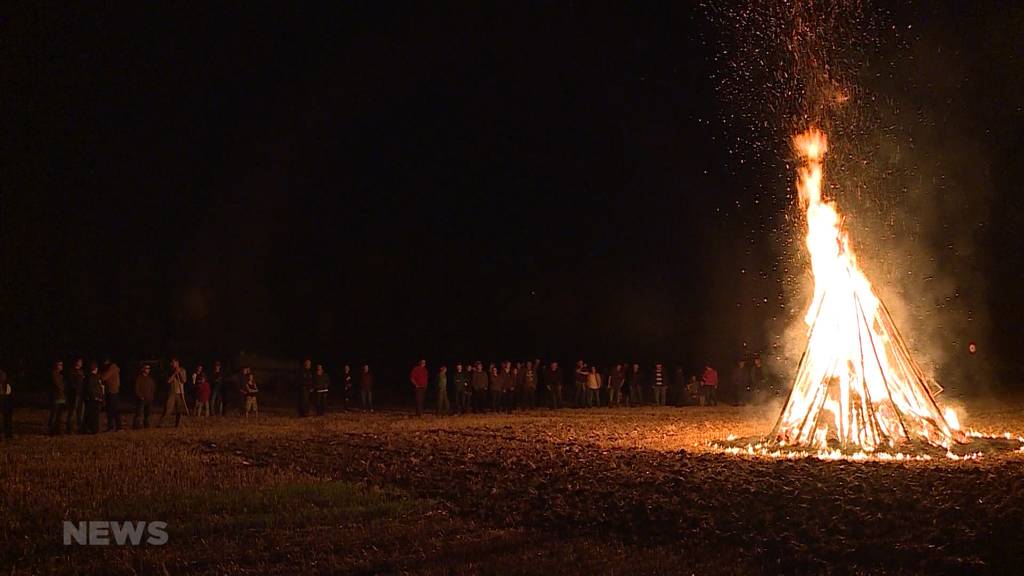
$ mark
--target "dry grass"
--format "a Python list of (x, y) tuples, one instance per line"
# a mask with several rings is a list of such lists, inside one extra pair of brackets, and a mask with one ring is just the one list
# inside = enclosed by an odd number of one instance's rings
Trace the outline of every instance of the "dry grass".
[[(702, 443), (729, 435), (757, 435), (771, 426), (776, 409), (716, 408), (568, 411), (416, 419), (400, 413), (344, 414), (300, 420), (275, 415), (250, 422), (232, 418), (193, 423), (183, 428), (52, 439), (31, 435), (0, 446), (0, 559), (5, 573), (458, 573), (643, 573), (998, 572), (1015, 569), (1024, 559), (1024, 472), (1024, 455), (1006, 455), (970, 462), (863, 463), (806, 461), (784, 462), (733, 457), (706, 451)], [(171, 543), (163, 547), (64, 547), (61, 543), (61, 520), (167, 520)], [(1021, 402), (967, 405), (967, 423), (979, 429), (1024, 431)]]

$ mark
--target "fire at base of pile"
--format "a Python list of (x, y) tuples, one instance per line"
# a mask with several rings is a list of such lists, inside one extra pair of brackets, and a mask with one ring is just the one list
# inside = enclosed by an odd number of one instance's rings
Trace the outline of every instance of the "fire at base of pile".
[(923, 441), (909, 441), (879, 448), (871, 453), (858, 448), (844, 450), (838, 443), (833, 442), (822, 448), (814, 449), (804, 446), (788, 445), (783, 441), (754, 437), (743, 438), (731, 436), (724, 440), (708, 442), (707, 446), (728, 454), (757, 457), (784, 459), (816, 458), (822, 460), (887, 461), (966, 460), (1016, 452), (1024, 453), (1024, 437), (1007, 432), (999, 434), (984, 433), (972, 430), (965, 433), (970, 443), (954, 443), (946, 447), (933, 445)]

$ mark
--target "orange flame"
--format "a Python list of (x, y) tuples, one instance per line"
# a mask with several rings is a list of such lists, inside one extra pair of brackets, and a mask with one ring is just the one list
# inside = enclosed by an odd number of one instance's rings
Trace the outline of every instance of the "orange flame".
[(823, 199), (824, 159), (829, 147), (825, 133), (813, 127), (793, 138), (793, 147), (802, 162), (796, 184), (802, 209), (806, 216), (806, 240), (814, 281), (814, 295), (804, 319), (809, 328), (808, 343), (792, 392), (776, 426), (776, 441), (814, 447), (822, 451), (840, 448), (871, 452), (881, 445), (918, 439), (948, 448), (950, 441), (967, 441), (954, 416), (940, 411), (929, 388), (929, 380), (913, 359), (890, 316), (857, 263), (835, 202)]

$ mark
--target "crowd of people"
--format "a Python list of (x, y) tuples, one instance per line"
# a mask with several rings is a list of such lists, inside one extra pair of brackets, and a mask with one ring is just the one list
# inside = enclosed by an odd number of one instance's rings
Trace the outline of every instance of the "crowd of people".
[[(456, 363), (452, 372), (444, 365), (439, 366), (433, 377), (437, 414), (510, 411), (537, 407), (541, 399), (551, 409), (570, 407), (584, 408), (653, 405), (701, 406), (718, 404), (719, 378), (717, 370), (706, 364), (699, 375), (688, 375), (680, 365), (670, 371), (663, 363), (657, 363), (647, 372), (638, 364), (615, 364), (604, 369), (579, 360), (569, 376), (556, 361), (543, 366), (539, 359), (534, 361), (489, 363), (485, 369), (483, 362)], [(760, 356), (756, 355), (739, 361), (733, 372), (731, 382), (737, 403), (743, 404), (755, 401), (774, 391), (767, 386)], [(410, 371), (409, 380), (414, 392), (417, 415), (421, 415), (425, 409), (431, 377), (426, 360), (420, 360)]]
[[(488, 363), (455, 363), (451, 371), (443, 364), (431, 373), (425, 360), (420, 360), (409, 373), (417, 417), (423, 414), (429, 394), (436, 403), (435, 412), (439, 415), (528, 410), (544, 405), (551, 409), (654, 405), (699, 406), (719, 404), (719, 375), (716, 369), (707, 364), (699, 374), (687, 374), (680, 365), (671, 370), (661, 362), (646, 370), (639, 364), (614, 364), (603, 369), (580, 360), (569, 373), (555, 361), (543, 365), (538, 361)], [(161, 411), (156, 405), (158, 384), (151, 363), (140, 363), (131, 389), (122, 390), (121, 368), (111, 360), (87, 362), (78, 356), (66, 370), (63, 359), (53, 363), (48, 389), (49, 412), (46, 427), (48, 435), (99, 433), (104, 410), (107, 431), (125, 430), (123, 403), (130, 402), (132, 429), (149, 428), (153, 419), (159, 428), (171, 417), (175, 427), (181, 426), (182, 416), (209, 417), (234, 413), (245, 417), (258, 416), (260, 391), (254, 370), (247, 366), (228, 376), (219, 361), (212, 362), (209, 372), (199, 363), (190, 374), (177, 358), (171, 358), (161, 377), (167, 394)], [(357, 407), (367, 411), (374, 410), (374, 375), (366, 363), (354, 374), (349, 365), (342, 365), (340, 375), (334, 381), (323, 365), (306, 358), (291, 381), (297, 416), (325, 415), (330, 392), (337, 385), (344, 410)], [(742, 405), (778, 392), (767, 384), (759, 355), (740, 359), (730, 379), (734, 399)], [(0, 414), (3, 437), (12, 437), (13, 389), (7, 374), (0, 369)]]

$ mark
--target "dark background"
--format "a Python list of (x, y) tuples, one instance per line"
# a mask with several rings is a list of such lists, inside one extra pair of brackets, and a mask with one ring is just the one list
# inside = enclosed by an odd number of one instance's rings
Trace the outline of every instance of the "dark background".
[[(506, 5), (362, 3), (320, 11), (304, 7), (89, 9), (38, 5), (3, 15), (4, 180), (0, 207), (2, 363), (30, 367), (69, 353), (135, 358), (179, 354), (195, 359), (249, 352), (282, 357), (312, 354), (334, 361), (363, 359), (404, 368), (416, 359), (551, 357), (680, 362), (696, 371), (707, 360), (722, 367), (744, 349), (772, 351), (792, 317), (786, 285), (804, 273), (778, 238), (799, 236), (799, 224), (786, 220), (792, 179), (785, 141), (763, 127), (774, 118), (738, 114), (735, 100), (722, 94), (730, 37), (697, 5), (645, 3), (615, 12), (587, 2)], [(986, 177), (978, 186), (952, 183), (938, 190), (948, 208), (931, 213), (929, 231), (965, 218), (958, 206), (983, 198), (957, 277), (987, 288), (943, 307), (984, 312), (993, 322), (952, 336), (948, 364), (968, 362), (964, 342), (974, 339), (1003, 385), (1020, 382), (1017, 352), (1023, 345), (1021, 283), (1024, 101), (1020, 6), (949, 1), (874, 5), (878, 21), (903, 35), (873, 45), (869, 70), (897, 67), (868, 87), (903, 113), (890, 123), (940, 129), (928, 153), (914, 157), (939, 179), (967, 137)], [(919, 253), (942, 248), (941, 233), (913, 240)]]

